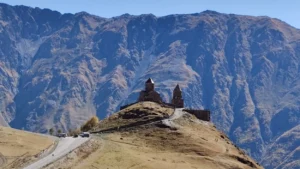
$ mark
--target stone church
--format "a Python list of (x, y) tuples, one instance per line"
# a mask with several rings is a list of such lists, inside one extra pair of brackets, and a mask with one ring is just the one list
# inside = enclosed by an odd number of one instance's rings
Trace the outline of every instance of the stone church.
[(155, 102), (165, 106), (173, 107), (174, 108), (184, 108), (184, 109), (183, 110), (188, 113), (195, 115), (198, 119), (206, 121), (210, 121), (210, 112), (209, 110), (189, 109), (184, 107), (184, 100), (182, 96), (182, 90), (181, 90), (179, 85), (177, 84), (173, 91), (173, 95), (172, 98), (171, 103), (164, 103), (159, 93), (155, 91), (155, 85), (154, 81), (150, 78), (145, 82), (145, 89), (141, 91), (138, 99), (137, 102), (131, 104), (125, 105), (120, 107), (120, 110), (124, 109), (138, 102), (149, 101)]
[[(145, 101), (151, 101), (159, 103), (162, 103), (167, 104), (163, 102), (159, 93), (155, 91), (155, 85), (154, 81), (150, 78), (145, 82), (145, 90), (142, 90), (140, 93), (138, 100), (138, 102)], [(184, 101), (182, 97), (182, 92), (178, 84), (173, 91), (173, 95), (171, 103), (174, 107), (179, 108), (183, 108), (184, 106)]]
[(150, 77), (145, 83), (145, 90), (142, 90), (140, 93), (138, 100), (138, 102), (145, 101), (151, 101), (159, 103), (162, 103), (162, 101), (161, 97), (159, 93), (155, 91), (154, 86), (155, 85), (153, 80)]

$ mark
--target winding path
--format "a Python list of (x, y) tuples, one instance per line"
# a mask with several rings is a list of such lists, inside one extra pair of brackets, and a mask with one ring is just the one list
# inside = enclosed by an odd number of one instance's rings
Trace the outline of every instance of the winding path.
[(23, 169), (39, 169), (61, 158), (78, 147), (82, 144), (89, 140), (89, 138), (83, 138), (79, 137), (77, 138), (68, 137), (60, 139), (60, 140), (56, 148), (52, 153), (45, 157), (26, 167)]
[(183, 108), (176, 108), (174, 112), (169, 118), (162, 120), (162, 123), (170, 127), (178, 128), (181, 126), (179, 126), (172, 121), (179, 118), (184, 114), (186, 113), (184, 111), (183, 113)]

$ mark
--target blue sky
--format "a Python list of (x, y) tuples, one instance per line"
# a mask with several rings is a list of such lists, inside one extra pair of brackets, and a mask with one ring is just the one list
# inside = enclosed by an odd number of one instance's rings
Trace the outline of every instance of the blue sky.
[(74, 13), (83, 11), (103, 17), (109, 17), (118, 16), (122, 14), (127, 13), (135, 15), (151, 13), (155, 14), (157, 16), (162, 16), (170, 14), (180, 14), (201, 12), (205, 10), (212, 10), (224, 13), (229, 13), (258, 16), (268, 16), (280, 19), (295, 27), (300, 28), (300, 0), (0, 0), (0, 2), (6, 3), (12, 5), (24, 5), (34, 7), (47, 8), (64, 13)]

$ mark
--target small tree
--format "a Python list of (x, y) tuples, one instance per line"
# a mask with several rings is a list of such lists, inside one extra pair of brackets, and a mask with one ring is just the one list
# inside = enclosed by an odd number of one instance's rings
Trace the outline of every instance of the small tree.
[(98, 117), (94, 116), (89, 120), (85, 123), (85, 124), (81, 126), (81, 131), (89, 131), (90, 130), (98, 125), (99, 121)]
[(63, 130), (59, 129), (57, 131), (58, 134), (62, 133), (62, 131)]
[(49, 130), (49, 134), (52, 135), (53, 135), (54, 131), (54, 129), (52, 128), (50, 129)]
[(69, 133), (69, 136), (79, 135), (81, 132), (81, 130), (79, 129), (73, 129), (75, 130), (70, 129), (68, 135)]
[(68, 130), (68, 135), (71, 136), (73, 136), (73, 130), (71, 129)]

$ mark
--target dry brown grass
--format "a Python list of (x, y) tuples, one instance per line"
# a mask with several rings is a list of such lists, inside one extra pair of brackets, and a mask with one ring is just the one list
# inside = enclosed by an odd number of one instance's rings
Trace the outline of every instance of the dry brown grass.
[[(82, 159), (75, 158), (68, 162), (68, 168), (77, 169), (85, 168), (112, 169), (121, 169), (125, 168), (138, 169), (166, 169), (164, 168), (185, 169), (239, 169), (262, 168), (258, 165), (242, 151), (237, 148), (225, 135), (217, 130), (211, 123), (200, 121), (192, 115), (187, 114), (173, 122), (180, 127), (176, 129), (165, 126), (161, 123), (153, 123), (132, 128), (128, 130), (117, 131), (110, 133), (102, 134), (94, 139), (99, 139), (99, 148)], [(148, 111), (147, 105), (136, 104), (126, 110), (123, 110), (109, 119), (111, 123), (121, 121), (124, 125), (124, 115), (137, 109), (140, 110), (144, 109)], [(160, 108), (153, 108), (148, 115), (156, 114)], [(55, 164), (56, 167), (64, 166), (64, 163)], [(137, 117), (137, 119), (142, 119), (143, 115)], [(154, 105), (150, 103), (152, 107)]]
[(93, 129), (96, 130), (101, 130), (115, 127), (119, 127), (132, 124), (136, 122), (149, 121), (149, 120), (158, 119), (162, 119), (162, 118), (170, 116), (174, 111), (174, 109), (172, 108), (162, 107), (158, 104), (153, 102), (141, 102), (128, 107), (127, 108), (120, 111), (101, 121), (100, 122), (97, 128)]
[(5, 160), (5, 165), (1, 166), (0, 167), (1, 168), (18, 168), (24, 164), (30, 161), (35, 160), (35, 156), (36, 156), (42, 151), (48, 148), (55, 142), (47, 137), (23, 131), (12, 129), (13, 128), (0, 127), (0, 151), (3, 156), (4, 156)]

